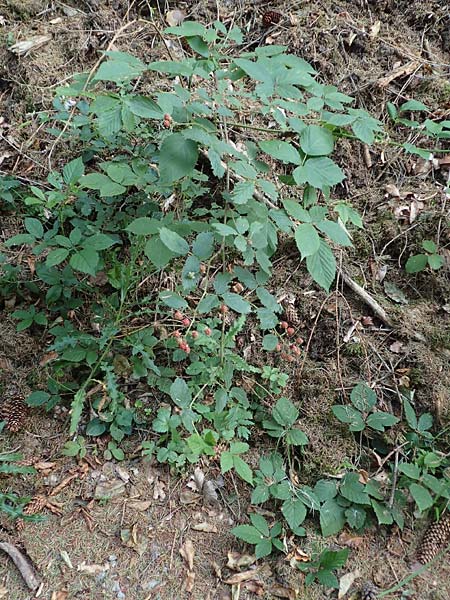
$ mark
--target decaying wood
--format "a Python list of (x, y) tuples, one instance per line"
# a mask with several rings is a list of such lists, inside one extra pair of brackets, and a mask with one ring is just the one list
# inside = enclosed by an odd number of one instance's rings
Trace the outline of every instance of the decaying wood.
[(20, 572), (28, 588), (32, 590), (37, 590), (40, 584), (40, 581), (36, 575), (33, 567), (27, 558), (12, 544), (5, 542), (0, 542), (0, 549), (7, 553), (14, 563)]
[(420, 63), (417, 61), (411, 61), (403, 65), (392, 71), (384, 77), (377, 80), (377, 85), (382, 88), (387, 87), (391, 82), (400, 77), (411, 75), (415, 71), (420, 68)]

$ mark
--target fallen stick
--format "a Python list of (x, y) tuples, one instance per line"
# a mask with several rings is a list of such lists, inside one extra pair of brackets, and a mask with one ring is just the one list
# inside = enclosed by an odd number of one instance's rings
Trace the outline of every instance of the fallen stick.
[(0, 549), (7, 553), (14, 563), (21, 574), (28, 588), (34, 591), (39, 587), (40, 581), (36, 575), (30, 561), (12, 544), (5, 542), (0, 542)]
[[(364, 303), (368, 305), (379, 319), (392, 329), (398, 329), (398, 327), (380, 304), (363, 288), (350, 277), (345, 271), (341, 270), (340, 273), (345, 284), (357, 294)], [(426, 342), (426, 338), (420, 333), (415, 331), (409, 333), (410, 336), (417, 341)]]

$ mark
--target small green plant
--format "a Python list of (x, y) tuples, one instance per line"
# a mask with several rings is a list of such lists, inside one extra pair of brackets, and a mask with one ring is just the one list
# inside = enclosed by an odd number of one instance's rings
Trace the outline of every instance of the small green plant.
[(274, 548), (284, 552), (284, 545), (282, 541), (279, 537), (282, 533), (282, 524), (276, 521), (270, 528), (266, 519), (261, 515), (252, 513), (250, 516), (251, 525), (241, 525), (234, 527), (231, 531), (236, 537), (246, 542), (255, 546), (255, 552), (256, 558), (262, 558), (271, 554)]
[(276, 438), (287, 446), (302, 446), (308, 444), (308, 439), (305, 433), (298, 428), (294, 426), (298, 419), (299, 411), (289, 399), (281, 397), (276, 403), (272, 411), (271, 419), (263, 420), (263, 426), (269, 435)]
[(243, 454), (249, 450), (249, 445), (244, 442), (231, 442), (229, 451), (222, 451), (220, 459), (221, 470), (223, 474), (229, 471), (233, 468), (243, 480), (253, 485), (253, 476), (252, 471), (248, 464), (242, 459), (241, 454)]
[(76, 440), (72, 441), (67, 441), (64, 446), (61, 452), (62, 455), (66, 456), (84, 458), (87, 453), (87, 449), (85, 443), (85, 439), (81, 436), (77, 436)]
[(406, 263), (405, 270), (406, 268), (407, 273), (416, 273), (425, 270), (428, 266), (433, 270), (439, 270), (444, 264), (444, 260), (442, 256), (438, 254), (438, 249), (435, 243), (431, 240), (422, 240), (422, 247), (425, 253), (417, 254), (409, 257)]
[[(10, 493), (0, 492), (0, 512), (2, 512), (12, 519), (23, 518), (28, 518), (23, 513), (23, 509), (30, 499), (26, 497), (20, 497), (14, 493)], [(0, 473), (3, 476), (31, 474), (37, 473), (33, 467), (24, 466), (17, 464), (23, 458), (21, 454), (10, 452), (2, 452), (0, 455)], [(4, 422), (0, 422), (0, 432), (4, 427)]]
[(305, 580), (307, 587), (317, 580), (323, 586), (328, 588), (339, 589), (339, 581), (334, 572), (345, 565), (348, 557), (349, 549), (338, 550), (324, 549), (317, 558), (308, 562), (297, 564), (297, 567), (303, 572), (307, 573)]
[(384, 432), (386, 428), (398, 423), (399, 419), (393, 415), (386, 412), (373, 410), (376, 405), (377, 401), (376, 393), (365, 383), (361, 382), (354, 387), (350, 395), (350, 399), (353, 406), (347, 405), (334, 405), (332, 408), (334, 414), (338, 420), (349, 425), (350, 431), (357, 432), (362, 431), (367, 427), (376, 431)]
[(17, 310), (12, 313), (12, 317), (19, 320), (17, 327), (17, 331), (22, 331), (30, 327), (34, 324), (43, 326), (47, 325), (47, 317), (45, 312), (38, 312), (35, 307), (36, 306), (32, 305), (28, 308), (23, 310)]

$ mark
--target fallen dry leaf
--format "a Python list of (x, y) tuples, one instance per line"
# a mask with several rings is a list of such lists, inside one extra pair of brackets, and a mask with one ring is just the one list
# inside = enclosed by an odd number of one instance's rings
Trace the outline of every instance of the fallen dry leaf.
[(340, 578), (339, 583), (338, 599), (342, 599), (347, 593), (351, 587), (356, 578), (360, 577), (360, 573), (357, 569), (356, 571), (347, 573)]
[(354, 536), (345, 532), (343, 532), (339, 535), (338, 540), (339, 544), (352, 548), (357, 548), (361, 546), (364, 542), (364, 538), (361, 536)]
[(237, 571), (243, 567), (247, 567), (255, 563), (257, 559), (255, 555), (242, 554), (235, 552), (228, 552), (228, 557), (227, 568)]
[(296, 600), (298, 597), (298, 590), (288, 587), (282, 586), (277, 584), (270, 587), (268, 591), (272, 595), (278, 598), (286, 598), (289, 600)]
[(296, 547), (295, 546), (294, 550), (287, 554), (286, 558), (285, 560), (289, 561), (289, 562), (292, 567), (295, 567), (296, 563), (301, 562), (308, 562), (311, 560), (311, 556), (300, 549)]
[(94, 497), (97, 499), (112, 498), (116, 497), (125, 493), (125, 485), (123, 481), (119, 479), (114, 479), (111, 481), (100, 482), (95, 488)]
[(377, 80), (378, 87), (384, 88), (388, 86), (391, 82), (398, 78), (410, 75), (415, 71), (419, 69), (420, 63), (416, 61), (411, 61), (396, 68), (387, 75)]
[(180, 548), (179, 553), (185, 561), (188, 567), (189, 571), (193, 571), (193, 561), (195, 552), (193, 544), (191, 540), (187, 539), (184, 544)]
[(236, 585), (255, 578), (255, 575), (259, 572), (260, 568), (259, 567), (254, 569), (234, 574), (222, 582), (228, 585)]
[[(61, 590), (59, 591), (55, 591), (52, 593), (51, 600), (66, 600), (67, 597), (68, 599), (68, 591), (66, 590)], [(0, 597), (1, 599), (1, 595)]]
[(214, 525), (206, 522), (202, 522), (194, 525), (192, 527), (193, 530), (202, 532), (213, 533), (217, 533), (218, 531), (217, 527)]
[(254, 580), (250, 580), (246, 582), (245, 582), (243, 586), (245, 589), (251, 592), (255, 595), (261, 597), (265, 594), (264, 586), (261, 582)]
[(0, 585), (0, 599), (8, 597), (9, 593), (8, 589), (2, 585)]
[(78, 565), (77, 570), (81, 573), (87, 575), (96, 576), (109, 570), (109, 564), (100, 565), (96, 564), (87, 565), (84, 561)]
[(54, 351), (53, 351), (43, 355), (39, 363), (39, 366), (44, 366), (50, 362), (57, 359), (58, 357), (58, 353)]
[(191, 593), (194, 587), (195, 579), (195, 574), (193, 571), (189, 570), (186, 575), (184, 585), (186, 592)]
[(156, 500), (161, 499), (159, 500), (164, 500), (166, 497), (165, 489), (166, 485), (161, 481), (157, 478), (156, 479), (154, 485), (153, 495), (153, 499)]
[(180, 493), (180, 503), (184, 505), (193, 504), (199, 501), (200, 497), (198, 493), (190, 491), (191, 490), (186, 490)]
[(373, 39), (377, 37), (380, 31), (381, 26), (381, 22), (380, 21), (376, 21), (372, 26), (370, 29), (369, 36), (369, 37)]
[(20, 56), (25, 54), (34, 49), (36, 49), (50, 41), (52, 37), (48, 35), (40, 35), (26, 40), (20, 41), (14, 44), (8, 48), (8, 50)]
[(405, 351), (405, 347), (403, 343), (397, 340), (391, 344), (389, 348), (391, 352), (399, 354), (398, 353), (406, 352)]
[(152, 505), (152, 501), (150, 500), (144, 501), (134, 500), (136, 501), (132, 501), (128, 502), (127, 506), (133, 510), (139, 511), (142, 512), (146, 511)]

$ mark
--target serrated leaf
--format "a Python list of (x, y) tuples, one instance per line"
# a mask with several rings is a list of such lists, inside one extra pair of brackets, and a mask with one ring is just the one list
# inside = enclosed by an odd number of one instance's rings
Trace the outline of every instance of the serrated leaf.
[(84, 164), (82, 159), (83, 158), (79, 157), (67, 163), (62, 170), (64, 182), (69, 185), (77, 183), (80, 177), (84, 175)]
[(298, 409), (294, 405), (288, 398), (282, 396), (277, 402), (275, 406), (272, 411), (272, 415), (276, 422), (283, 427), (288, 428), (292, 426), (296, 421), (298, 417), (299, 413)]
[(51, 251), (50, 251), (46, 258), (46, 266), (50, 267), (58, 265), (66, 259), (69, 254), (69, 250), (62, 248), (57, 248)]
[(292, 144), (279, 140), (269, 140), (265, 141), (262, 141), (258, 144), (263, 151), (270, 156), (285, 163), (291, 163), (299, 165), (301, 161), (299, 153)]
[(300, 146), (304, 153), (310, 156), (322, 156), (330, 154), (334, 148), (334, 138), (330, 131), (318, 125), (309, 125), (302, 131), (300, 139)]
[(294, 529), (301, 525), (305, 519), (307, 514), (307, 510), (304, 504), (301, 500), (297, 499), (289, 499), (284, 502), (282, 506), (281, 510), (290, 528)]
[(421, 475), (421, 470), (416, 464), (410, 463), (401, 463), (398, 468), (399, 472), (403, 473), (404, 474), (408, 477), (415, 480), (419, 480)]
[(94, 249), (88, 248), (83, 248), (72, 255), (69, 262), (71, 267), (75, 270), (94, 276), (95, 276), (96, 272), (96, 268), (98, 264), (99, 259), (99, 255)]
[(355, 473), (347, 473), (342, 480), (339, 489), (342, 496), (350, 501), (350, 502), (358, 504), (366, 504), (370, 505), (370, 501), (367, 493), (365, 490), (364, 485), (359, 482), (359, 474)]
[(160, 177), (163, 183), (168, 184), (172, 183), (192, 173), (198, 158), (198, 146), (194, 141), (187, 139), (180, 133), (174, 133), (165, 138), (161, 146), (159, 158), (160, 173)]
[(269, 539), (264, 539), (255, 546), (255, 557), (258, 559), (262, 558), (271, 554), (272, 550), (272, 541)]
[(70, 423), (69, 434), (72, 435), (76, 432), (78, 425), (80, 421), (83, 408), (86, 397), (86, 393), (84, 389), (79, 389), (75, 395), (71, 405), (71, 418)]
[(334, 242), (342, 246), (352, 247), (353, 245), (350, 238), (344, 228), (336, 222), (328, 220), (324, 220), (316, 224), (317, 228), (321, 231), (327, 236)]
[(421, 485), (414, 483), (410, 485), (410, 492), (416, 503), (420, 511), (422, 512), (426, 510), (432, 506), (434, 502), (432, 497), (427, 489)]
[(298, 225), (295, 231), (295, 238), (296, 244), (301, 254), (302, 259), (306, 257), (315, 255), (320, 249), (320, 238), (314, 226), (309, 223), (304, 223)]
[(272, 334), (268, 334), (263, 337), (263, 339), (262, 346), (264, 350), (269, 351), (274, 351), (278, 344), (278, 337)]
[(247, 314), (251, 312), (251, 304), (239, 295), (239, 294), (227, 292), (222, 295), (225, 305), (236, 312), (243, 314)]
[(162, 224), (156, 219), (151, 218), (147, 217), (140, 217), (133, 220), (126, 228), (126, 230), (136, 235), (144, 235), (157, 234)]
[(190, 390), (185, 380), (179, 377), (170, 385), (170, 395), (173, 401), (176, 405), (180, 407), (185, 408), (189, 406), (192, 400), (192, 395)]
[(330, 187), (339, 183), (345, 179), (345, 175), (337, 164), (327, 157), (322, 157), (318, 158), (311, 158), (306, 161), (304, 165), (297, 167), (293, 172), (293, 176), (295, 181), (298, 185), (302, 185), (308, 183), (314, 187), (321, 189), (325, 187)]
[(261, 504), (267, 501), (270, 497), (269, 488), (265, 485), (259, 485), (254, 488), (251, 497), (251, 504)]
[(406, 263), (405, 268), (407, 273), (417, 273), (424, 270), (427, 266), (428, 262), (428, 256), (424, 254), (414, 255), (409, 257)]
[(249, 484), (253, 484), (253, 474), (251, 469), (249, 465), (239, 456), (234, 455), (233, 459), (234, 467), (239, 476), (245, 481), (249, 483)]
[(163, 243), (159, 237), (155, 236), (149, 239), (144, 248), (144, 253), (157, 268), (161, 269), (167, 266), (170, 261), (177, 255), (170, 251)]
[(283, 206), (288, 214), (295, 219), (303, 222), (308, 223), (312, 220), (307, 210), (304, 209), (299, 203), (292, 200), (283, 200)]
[(322, 535), (326, 537), (337, 534), (345, 526), (345, 516), (344, 509), (337, 503), (335, 499), (327, 499), (320, 509), (320, 520)]
[(336, 274), (336, 260), (329, 246), (321, 239), (319, 249), (315, 254), (308, 256), (306, 262), (308, 271), (314, 280), (324, 289), (328, 292)]
[(264, 539), (260, 532), (254, 527), (250, 525), (240, 525), (231, 529), (231, 533), (240, 539), (248, 543), (253, 544), (258, 544)]
[(39, 220), (35, 218), (30, 217), (24, 219), (25, 228), (29, 234), (31, 234), (34, 238), (39, 239), (43, 237), (44, 233), (43, 225)]
[(386, 428), (394, 425), (398, 423), (399, 419), (393, 415), (386, 412), (378, 411), (369, 415), (366, 421), (366, 424), (373, 429), (383, 432)]
[(333, 413), (339, 421), (349, 424), (350, 431), (361, 431), (364, 429), (365, 425), (364, 421), (360, 412), (353, 407), (348, 405), (344, 406), (338, 405), (334, 405), (332, 408)]
[(165, 246), (172, 252), (178, 255), (186, 255), (189, 251), (189, 245), (180, 235), (173, 231), (165, 227), (161, 227), (159, 231), (159, 235), (160, 239)]
[(369, 387), (366, 383), (360, 381), (352, 390), (350, 396), (351, 401), (354, 407), (358, 410), (362, 412), (367, 412), (371, 410), (375, 405), (377, 401), (376, 394), (373, 389)]
[(379, 524), (389, 525), (393, 523), (393, 518), (391, 510), (385, 505), (378, 502), (372, 498), (371, 503), (377, 518)]

